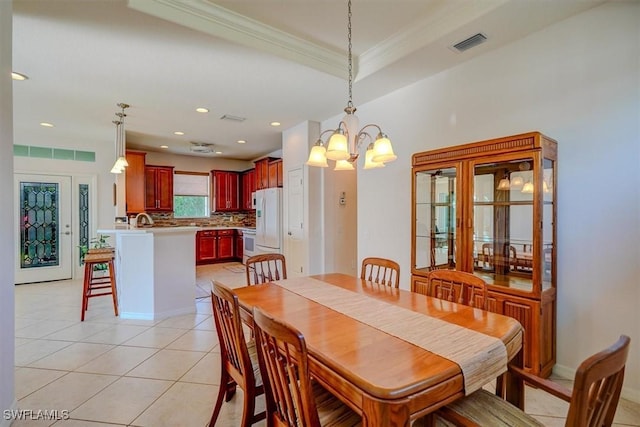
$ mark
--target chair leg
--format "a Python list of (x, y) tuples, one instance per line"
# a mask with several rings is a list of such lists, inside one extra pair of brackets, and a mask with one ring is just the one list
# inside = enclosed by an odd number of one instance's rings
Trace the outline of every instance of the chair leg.
[(244, 400), (243, 405), (243, 413), (241, 426), (245, 427), (249, 427), (253, 424), (254, 420), (255, 402), (255, 395), (248, 390), (245, 390)]
[(226, 396), (225, 401), (228, 402), (232, 399), (235, 394), (237, 385), (236, 382), (231, 379), (229, 379), (229, 380), (226, 387), (226, 393), (225, 391)]
[(221, 374), (220, 385), (214, 408), (209, 425), (210, 427), (214, 427), (215, 425), (221, 409), (223, 399), (227, 392), (227, 386), (224, 385), (229, 383), (230, 379), (224, 367), (224, 361), (221, 368)]

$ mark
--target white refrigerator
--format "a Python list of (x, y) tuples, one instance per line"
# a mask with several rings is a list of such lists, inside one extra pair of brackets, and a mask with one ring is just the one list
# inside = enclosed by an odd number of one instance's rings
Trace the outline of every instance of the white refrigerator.
[(282, 227), (281, 223), (282, 211), (282, 188), (269, 188), (256, 191), (256, 225), (255, 248), (256, 254), (265, 253), (281, 253), (281, 244), (282, 240), (281, 233)]

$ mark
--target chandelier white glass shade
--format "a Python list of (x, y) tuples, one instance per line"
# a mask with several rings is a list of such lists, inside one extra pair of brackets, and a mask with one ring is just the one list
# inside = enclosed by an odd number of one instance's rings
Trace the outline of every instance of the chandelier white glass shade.
[(112, 173), (119, 174), (123, 172), (128, 165), (125, 154), (125, 145), (126, 147), (125, 134), (124, 119), (127, 115), (123, 111), (130, 106), (124, 103), (120, 103), (116, 105), (123, 110), (115, 115), (119, 118), (112, 122), (116, 125), (115, 144), (116, 160), (110, 172)]
[[(363, 142), (368, 142), (365, 157), (364, 169), (383, 167), (385, 163), (396, 160), (397, 156), (394, 154), (391, 142), (386, 134), (385, 135), (377, 124), (367, 124), (361, 128), (359, 119), (355, 114), (356, 110), (352, 101), (352, 86), (353, 82), (352, 63), (351, 0), (348, 0), (348, 85), (349, 93), (347, 105), (344, 110), (346, 114), (339, 123), (338, 128), (324, 131), (312, 148), (306, 165), (318, 167), (328, 167), (327, 159), (337, 161), (334, 170), (354, 170), (354, 165), (360, 155), (358, 151)], [(326, 145), (322, 138), (328, 132), (332, 133)], [(375, 138), (366, 130), (376, 129)]]

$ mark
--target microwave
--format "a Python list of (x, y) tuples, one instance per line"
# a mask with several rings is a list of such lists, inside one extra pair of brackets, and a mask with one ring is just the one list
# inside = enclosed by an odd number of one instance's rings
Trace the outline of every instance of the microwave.
[(251, 207), (252, 209), (256, 209), (257, 202), (256, 199), (256, 192), (252, 192), (251, 195)]

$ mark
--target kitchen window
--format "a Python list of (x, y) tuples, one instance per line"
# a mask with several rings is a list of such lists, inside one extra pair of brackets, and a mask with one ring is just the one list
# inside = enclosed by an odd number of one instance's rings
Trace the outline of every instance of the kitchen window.
[(174, 175), (174, 218), (197, 218), (209, 216), (209, 173), (181, 171), (176, 171)]

